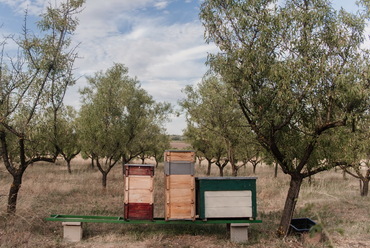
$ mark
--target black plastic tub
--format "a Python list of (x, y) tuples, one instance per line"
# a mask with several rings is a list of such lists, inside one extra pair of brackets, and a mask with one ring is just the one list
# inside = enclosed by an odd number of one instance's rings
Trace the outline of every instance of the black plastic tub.
[(297, 232), (308, 232), (312, 226), (316, 225), (316, 223), (312, 220), (309, 218), (295, 218), (297, 219), (292, 219), (291, 222), (290, 226), (292, 231)]

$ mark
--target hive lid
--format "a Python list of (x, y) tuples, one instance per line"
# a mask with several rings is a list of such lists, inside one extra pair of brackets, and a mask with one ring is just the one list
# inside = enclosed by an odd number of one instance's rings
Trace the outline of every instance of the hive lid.
[(133, 166), (140, 167), (153, 167), (156, 165), (152, 164), (126, 164), (123, 166), (128, 166), (129, 167)]
[(196, 177), (197, 180), (239, 180), (237, 179), (244, 180), (249, 180), (247, 179), (252, 180), (259, 178), (257, 177)]

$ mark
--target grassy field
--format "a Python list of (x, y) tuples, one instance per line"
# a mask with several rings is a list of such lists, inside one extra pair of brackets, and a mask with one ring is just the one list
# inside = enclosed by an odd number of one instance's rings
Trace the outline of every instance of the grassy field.
[[(43, 219), (51, 214), (101, 215), (123, 216), (123, 186), (122, 169), (119, 164), (108, 176), (107, 190), (102, 189), (100, 171), (89, 169), (89, 161), (77, 159), (72, 161), (73, 175), (68, 174), (63, 160), (56, 165), (50, 164), (36, 164), (28, 168), (24, 176), (22, 188), (19, 197), (16, 216), (9, 217), (5, 214), (7, 197), (11, 179), (4, 166), (0, 164), (0, 247), (147, 247), (310, 247), (370, 247), (370, 197), (359, 197), (359, 181), (348, 176), (345, 181), (341, 172), (332, 170), (315, 176), (310, 184), (304, 183), (297, 206), (296, 217), (308, 217), (319, 222), (324, 234), (324, 241), (314, 245), (301, 236), (289, 236), (283, 240), (278, 238), (275, 234), (288, 187), (288, 178), (279, 171), (278, 178), (274, 178), (273, 168), (266, 166), (257, 167), (258, 214), (263, 223), (251, 225), (250, 240), (247, 244), (231, 244), (225, 225), (129, 225), (89, 223), (85, 225), (84, 240), (78, 243), (67, 243), (62, 240), (62, 227), (60, 222), (47, 222)], [(155, 217), (164, 216), (164, 186), (163, 166), (161, 163), (155, 172)], [(196, 176), (205, 176), (206, 166), (196, 164)], [(240, 176), (252, 176), (252, 166), (240, 169)], [(217, 176), (218, 170), (214, 167), (212, 176)], [(230, 175), (230, 171), (226, 169), (226, 175)]]

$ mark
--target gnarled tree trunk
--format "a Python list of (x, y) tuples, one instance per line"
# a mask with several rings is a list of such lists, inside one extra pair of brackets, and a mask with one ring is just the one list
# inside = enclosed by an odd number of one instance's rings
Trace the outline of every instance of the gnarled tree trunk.
[(22, 182), (22, 178), (24, 170), (22, 171), (20, 171), (13, 175), (13, 181), (10, 188), (9, 192), (7, 209), (7, 213), (10, 214), (15, 214), (19, 190), (20, 190)]
[(369, 188), (369, 179), (364, 179), (359, 182), (363, 182), (361, 184), (361, 196), (368, 196)]
[(288, 233), (291, 220), (293, 216), (296, 205), (298, 198), (301, 186), (303, 181), (303, 177), (300, 175), (291, 175), (290, 185), (287, 196), (285, 204), (282, 215), (281, 221), (278, 230), (278, 235), (281, 236), (286, 236)]

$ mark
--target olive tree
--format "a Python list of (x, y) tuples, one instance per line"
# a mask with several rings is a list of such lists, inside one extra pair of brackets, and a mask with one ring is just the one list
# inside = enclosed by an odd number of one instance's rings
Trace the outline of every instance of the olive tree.
[(226, 153), (223, 157), (220, 154), (218, 161), (225, 157), (221, 163), (217, 162), (216, 163), (220, 170), (220, 175), (223, 175), (223, 168), (230, 162), (233, 175), (236, 176), (239, 168), (238, 162), (241, 158), (236, 151), (245, 148), (243, 140), (248, 133), (248, 128), (242, 125), (241, 121), (242, 113), (233, 97), (229, 88), (214, 75), (210, 75), (203, 80), (197, 87), (187, 86), (184, 91), (188, 97), (180, 102), (183, 108), (186, 110), (189, 126), (194, 128), (189, 128), (188, 131), (196, 130), (195, 126), (200, 129), (203, 137), (207, 134), (209, 142), (208, 146), (217, 147), (222, 146)]
[(102, 174), (102, 184), (105, 189), (107, 182), (107, 175), (116, 164), (121, 160), (123, 165), (144, 152), (151, 150), (153, 137), (160, 134), (161, 125), (166, 118), (167, 114), (170, 109), (170, 105), (163, 103), (156, 103), (152, 98), (140, 85), (136, 78), (131, 78), (128, 74), (128, 68), (121, 64), (113, 64), (115, 65), (105, 71), (96, 72), (94, 76), (87, 78), (89, 85), (82, 90), (83, 103), (80, 110), (80, 115), (78, 119), (78, 130), (83, 152), (94, 159), (99, 170)]
[(231, 87), (243, 113), (245, 122), (253, 131), (258, 141), (279, 164), (283, 172), (290, 175), (290, 184), (278, 231), (278, 235), (286, 235), (298, 198), (303, 179), (330, 168), (329, 163), (324, 163), (326, 156), (334, 150), (341, 150), (345, 144), (331, 142), (339, 130), (349, 124), (351, 118), (363, 112), (369, 102), (368, 71), (369, 65), (368, 52), (360, 48), (364, 38), (365, 21), (367, 17), (365, 12), (349, 13), (343, 9), (336, 11), (327, 0), (288, 0), (284, 1), (266, 0), (247, 1), (237, 0), (207, 0), (202, 3), (200, 17), (205, 28), (205, 38), (207, 42), (213, 42), (219, 47), (220, 52), (209, 56), (208, 62), (212, 70), (221, 76), (223, 81)]
[(62, 155), (67, 164), (67, 169), (70, 174), (72, 173), (71, 165), (71, 161), (80, 153), (81, 148), (79, 140), (79, 136), (77, 128), (77, 111), (71, 106), (64, 106), (58, 111), (60, 112), (55, 120), (56, 132), (53, 134), (55, 135), (53, 141), (54, 146), (57, 147), (58, 154)]
[(199, 127), (194, 126), (194, 124), (189, 121), (188, 121), (186, 129), (185, 129), (183, 134), (186, 140), (196, 152), (199, 158), (200, 157), (204, 157), (207, 161), (207, 168), (206, 175), (210, 176), (211, 172), (211, 168), (213, 163), (215, 163), (214, 159), (215, 157), (214, 150), (218, 143), (207, 129), (202, 129)]
[(1, 96), (0, 103), (0, 137), (2, 158), (6, 168), (13, 178), (8, 197), (7, 213), (15, 214), (17, 199), (22, 182), (22, 178), (25, 171), (30, 164), (39, 161), (53, 162), (55, 157), (40, 151), (33, 151), (28, 147), (32, 147), (35, 142), (32, 135), (33, 124), (37, 123), (37, 117), (43, 115), (48, 107), (53, 104), (53, 99), (63, 100), (66, 88), (74, 83), (72, 72), (73, 65), (77, 56), (75, 48), (71, 48), (71, 37), (77, 26), (78, 22), (75, 16), (80, 12), (84, 0), (67, 0), (54, 7), (51, 4), (41, 16), (41, 20), (37, 24), (38, 32), (31, 32), (25, 23), (21, 37), (12, 39), (18, 46), (18, 54), (6, 60), (2, 55), (0, 69), (0, 79), (1, 83), (0, 92)]
[(366, 115), (364, 115), (352, 120), (351, 127), (346, 129), (342, 131), (341, 136), (340, 134), (336, 142), (344, 142), (346, 145), (345, 152), (337, 151), (341, 154), (336, 154), (335, 159), (340, 156), (341, 160), (337, 160), (333, 161), (334, 164), (340, 166), (344, 172), (359, 180), (360, 182), (360, 196), (368, 196), (369, 189), (370, 175), (370, 146), (369, 144), (370, 134), (369, 117), (367, 112)]

